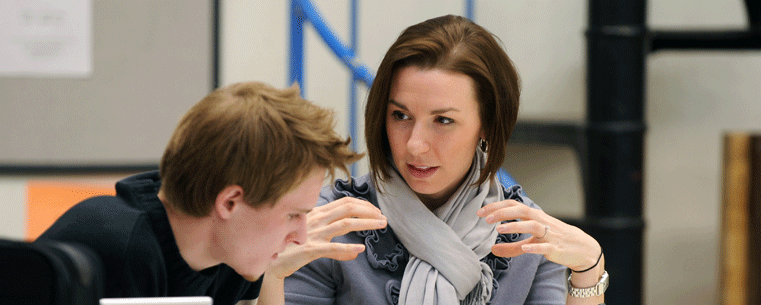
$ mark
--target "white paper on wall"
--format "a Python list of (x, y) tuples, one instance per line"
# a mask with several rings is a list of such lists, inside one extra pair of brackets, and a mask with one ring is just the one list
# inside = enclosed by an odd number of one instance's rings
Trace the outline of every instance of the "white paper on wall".
[(63, 77), (88, 78), (92, 71), (92, 0), (0, 0), (0, 50), (0, 76)]

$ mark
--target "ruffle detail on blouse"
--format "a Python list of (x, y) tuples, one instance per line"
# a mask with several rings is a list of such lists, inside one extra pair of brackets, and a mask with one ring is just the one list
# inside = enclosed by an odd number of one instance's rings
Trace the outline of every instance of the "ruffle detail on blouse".
[(387, 227), (382, 229), (361, 231), (355, 232), (358, 236), (363, 237), (365, 242), (367, 259), (371, 266), (376, 269), (385, 269), (391, 272), (396, 272), (400, 266), (405, 266), (409, 258), (409, 254), (405, 247), (397, 240), (394, 234), (387, 234), (391, 230)]
[(399, 300), (400, 290), (400, 283), (398, 280), (394, 280), (392, 279), (387, 282), (385, 287), (386, 297), (387, 303), (390, 305), (397, 305)]
[[(395, 236), (390, 228), (388, 227), (382, 229), (358, 231), (354, 233), (364, 239), (367, 259), (371, 266), (376, 269), (384, 269), (392, 272), (396, 272), (400, 266), (405, 266), (409, 258), (409, 253)], [(375, 204), (375, 194), (371, 190), (369, 179), (363, 182), (357, 179), (350, 181), (338, 179), (331, 189), (335, 200), (345, 197), (352, 197), (368, 201)]]
[(334, 196), (335, 200), (345, 197), (352, 197), (371, 202), (375, 199), (373, 195), (370, 190), (371, 190), (370, 186), (368, 182), (360, 183), (355, 179), (352, 179), (350, 183), (350, 181), (341, 179), (337, 179), (334, 184), (334, 187), (331, 189)]
[(525, 194), (521, 186), (519, 185), (512, 185), (514, 186), (506, 187), (503, 186), (503, 191), (505, 199), (510, 199), (518, 201), (522, 203), (524, 203), (524, 202), (521, 196), (525, 196)]

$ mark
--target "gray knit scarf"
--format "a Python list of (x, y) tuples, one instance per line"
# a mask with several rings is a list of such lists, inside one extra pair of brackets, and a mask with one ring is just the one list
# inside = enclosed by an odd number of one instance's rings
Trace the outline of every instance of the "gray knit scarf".
[(486, 154), (477, 149), (473, 162), (465, 180), (453, 196), (442, 206), (431, 213), (394, 169), (390, 170), (391, 178), (379, 182), (378, 203), (390, 226), (410, 253), (410, 259), (405, 269), (400, 290), (399, 305), (440, 305), (447, 304), (476, 305), (485, 304), (491, 299), (493, 274), (491, 268), (480, 260), (489, 254), (497, 236), (494, 224), (489, 224), (475, 214), (479, 209), (489, 203), (504, 200), (504, 195), (496, 179), (491, 179), (478, 186), (472, 186), (477, 180), (486, 161)]

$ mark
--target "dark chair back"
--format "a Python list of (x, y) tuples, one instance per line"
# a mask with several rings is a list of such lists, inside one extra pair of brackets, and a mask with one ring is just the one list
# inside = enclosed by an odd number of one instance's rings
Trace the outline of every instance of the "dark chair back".
[(96, 305), (103, 296), (104, 280), (102, 262), (94, 252), (85, 246), (77, 244), (51, 241), (38, 241), (32, 243), (0, 239), (0, 304), (32, 304), (55, 305)]

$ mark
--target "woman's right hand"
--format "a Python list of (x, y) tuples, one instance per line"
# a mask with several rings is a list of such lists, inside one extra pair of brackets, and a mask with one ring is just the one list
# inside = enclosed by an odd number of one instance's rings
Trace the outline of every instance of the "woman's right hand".
[(316, 207), (307, 214), (307, 240), (305, 244), (290, 244), (284, 251), (279, 254), (277, 259), (270, 264), (265, 274), (282, 279), (290, 275), (303, 266), (316, 259), (323, 257), (339, 260), (352, 260), (366, 248), (363, 244), (344, 244), (331, 242), (331, 238), (355, 231), (381, 229), (387, 226), (386, 218), (377, 207), (366, 201), (350, 197), (345, 197), (321, 206)]

